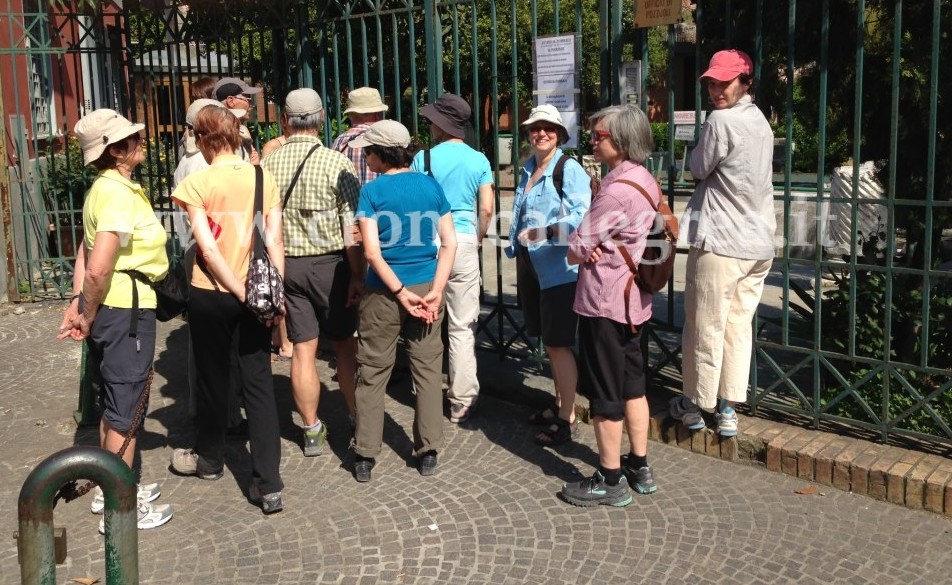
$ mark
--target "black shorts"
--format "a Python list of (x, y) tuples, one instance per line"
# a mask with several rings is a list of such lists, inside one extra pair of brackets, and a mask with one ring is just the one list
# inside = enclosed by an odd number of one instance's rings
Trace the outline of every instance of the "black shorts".
[(297, 257), (286, 257), (285, 262), (285, 274), (284, 281), (286, 298), (288, 339), (293, 343), (310, 341), (322, 335), (333, 341), (342, 341), (352, 337), (357, 328), (357, 307), (346, 307), (350, 276), (350, 268), (346, 257), (342, 252), (317, 256)]
[(103, 419), (115, 430), (122, 433), (127, 432), (131, 426), (136, 407), (144, 390), (155, 352), (156, 324), (155, 310), (149, 309), (138, 309), (137, 337), (130, 337), (130, 322), (132, 309), (101, 306), (92, 325), (88, 341), (90, 363), (88, 370), (92, 375), (92, 383), (98, 394)]
[(542, 290), (535, 271), (527, 253), (522, 252), (516, 256), (517, 268), (517, 291), (525, 322), (527, 335), (532, 337), (541, 336), (543, 345), (554, 347), (574, 347), (576, 338), (577, 316), (573, 310), (576, 287), (576, 282), (567, 283)]
[(600, 416), (617, 422), (625, 417), (625, 401), (646, 396), (646, 376), (644, 370), (644, 357), (642, 345), (642, 327), (636, 334), (632, 333), (629, 326), (606, 318), (579, 316), (578, 330), (579, 334), (579, 392), (589, 399), (591, 416)]

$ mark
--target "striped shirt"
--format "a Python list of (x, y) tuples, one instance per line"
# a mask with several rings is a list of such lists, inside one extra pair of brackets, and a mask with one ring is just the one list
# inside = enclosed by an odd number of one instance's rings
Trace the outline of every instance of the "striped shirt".
[[(346, 156), (334, 150), (319, 146), (308, 159), (291, 195), (284, 206), (283, 225), (286, 256), (291, 257), (311, 256), (337, 252), (344, 248), (344, 229), (353, 225), (360, 185), (351, 162)], [(317, 135), (297, 134), (290, 137), (285, 145), (271, 153), (261, 161), (261, 165), (273, 175), (280, 191), (283, 202), (288, 187), (301, 162), (314, 145), (321, 143)]]
[(370, 170), (367, 165), (363, 148), (356, 148), (349, 145), (351, 141), (361, 135), (369, 129), (371, 125), (363, 124), (358, 124), (339, 135), (332, 145), (333, 149), (343, 153), (352, 161), (357, 172), (361, 185), (364, 185), (377, 177), (377, 173)]

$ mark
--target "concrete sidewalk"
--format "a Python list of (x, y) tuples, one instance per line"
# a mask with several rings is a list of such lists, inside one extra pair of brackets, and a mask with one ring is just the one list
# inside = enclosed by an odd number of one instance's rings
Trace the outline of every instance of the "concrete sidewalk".
[[(651, 443), (649, 457), (661, 488), (657, 494), (639, 497), (627, 508), (580, 509), (567, 505), (556, 496), (562, 484), (589, 475), (597, 459), (593, 429), (584, 425), (578, 441), (558, 449), (542, 449), (531, 443), (534, 430), (523, 424), (530, 407), (549, 398), (552, 383), (530, 362), (479, 352), (483, 393), (476, 416), (463, 425), (445, 424), (446, 442), (436, 477), (419, 477), (410, 456), (411, 398), (404, 374), (395, 375), (388, 397), (384, 450), (370, 484), (356, 484), (350, 473), (349, 434), (344, 408), (324, 359), (318, 361), (325, 385), (320, 412), (331, 428), (329, 454), (305, 460), (288, 386), (288, 363), (275, 363), (274, 371), (281, 422), (285, 512), (266, 517), (243, 496), (251, 476), (246, 443), (229, 443), (225, 478), (213, 483), (174, 475), (167, 469), (170, 448), (189, 445), (194, 432), (186, 413), (184, 352), (187, 329), (181, 321), (160, 325), (152, 400), (141, 439), (143, 480), (162, 483), (161, 503), (172, 503), (176, 515), (166, 526), (138, 533), (140, 582), (168, 584), (385, 583), (630, 583), (941, 583), (952, 573), (950, 521), (937, 514), (913, 510), (764, 469), (766, 464), (800, 472), (800, 455), (818, 447), (821, 433), (785, 426), (762, 448), (731, 448), (700, 433), (688, 436), (659, 417), (653, 426), (658, 437), (675, 441)], [(26, 475), (47, 455), (73, 444), (96, 444), (96, 429), (76, 429), (71, 417), (77, 401), (79, 344), (54, 340), (63, 302), (22, 306), (24, 314), (0, 313), (0, 459), (6, 471), (0, 477), (0, 515), (8, 535), (16, 528), (16, 499)], [(58, 570), (57, 583), (105, 575), (103, 543), (86, 498), (56, 508), (56, 524), (68, 528), (68, 559)], [(9, 537), (0, 543), (0, 583), (19, 583), (15, 544)], [(883, 446), (866, 444), (863, 449), (843, 447), (830, 466), (855, 454), (849, 470), (862, 468), (856, 460)], [(766, 421), (745, 419), (741, 427), (760, 438), (771, 434)], [(817, 450), (812, 469), (817, 480), (823, 454), (833, 451), (832, 442)], [(886, 456), (879, 456), (869, 466), (866, 478), (878, 478)], [(903, 495), (916, 494), (915, 478), (904, 474)], [(652, 409), (663, 411), (667, 397), (651, 395)], [(716, 458), (681, 448), (701, 445)], [(914, 470), (927, 458), (908, 464)], [(900, 460), (886, 470), (900, 470)]]

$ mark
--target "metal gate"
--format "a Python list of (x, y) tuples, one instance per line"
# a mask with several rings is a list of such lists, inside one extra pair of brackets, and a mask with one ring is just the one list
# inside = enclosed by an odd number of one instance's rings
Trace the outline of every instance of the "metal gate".
[[(683, 206), (693, 187), (682, 163), (689, 145), (674, 128), (675, 111), (701, 112), (707, 106), (697, 77), (714, 50), (737, 46), (754, 56), (757, 102), (774, 125), (777, 138), (775, 180), (780, 245), (765, 300), (758, 313), (750, 406), (804, 416), (811, 425), (844, 424), (882, 439), (909, 438), (952, 443), (952, 337), (950, 178), (935, 171), (950, 165), (949, 109), (939, 110), (938, 97), (952, 92), (944, 32), (952, 28), (947, 0), (823, 0), (815, 2), (714, 0), (683, 4), (682, 22), (670, 27), (633, 31), (630, 0), (361, 0), (246, 2), (144, 0), (119, 12), (111, 3), (95, 10), (58, 12), (40, 0), (0, 0), (0, 67), (7, 173), (0, 180), (9, 296), (14, 299), (58, 298), (69, 289), (77, 212), (89, 178), (67, 133), (82, 111), (111, 106), (146, 124), (150, 149), (140, 174), (159, 211), (170, 212), (167, 181), (175, 162), (190, 85), (203, 76), (237, 75), (264, 88), (251, 128), (259, 144), (279, 133), (277, 107), (290, 89), (311, 85), (323, 96), (327, 108), (326, 141), (345, 127), (340, 104), (350, 87), (376, 86), (390, 105), (390, 116), (404, 123), (425, 143), (428, 139), (417, 110), (445, 89), (465, 96), (475, 108), (473, 144), (487, 153), (496, 171), (497, 211), (508, 210), (520, 149), (518, 126), (532, 102), (532, 39), (539, 35), (572, 34), (576, 40), (580, 113), (626, 99), (619, 76), (623, 62), (641, 60), (646, 91), (635, 98), (652, 117), (659, 154), (651, 159), (674, 208)], [(532, 353), (536, 341), (525, 337), (506, 260), (498, 246), (484, 252), (484, 313), (480, 320), (480, 344), (503, 355)], [(679, 388), (682, 281), (656, 298), (651, 348), (654, 380)], [(848, 226), (837, 246), (830, 246), (833, 209)], [(878, 186), (878, 198), (861, 196), (868, 185)], [(171, 231), (177, 222), (171, 213), (165, 219)]]

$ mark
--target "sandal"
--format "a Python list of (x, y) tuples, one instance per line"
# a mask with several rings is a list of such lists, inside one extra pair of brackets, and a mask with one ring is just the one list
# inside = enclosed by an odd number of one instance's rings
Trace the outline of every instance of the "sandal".
[(545, 425), (552, 424), (558, 417), (558, 410), (556, 406), (552, 405), (532, 414), (527, 420), (528, 424), (533, 425)]
[(579, 436), (579, 426), (577, 421), (570, 423), (561, 418), (557, 418), (552, 424), (541, 431), (536, 435), (534, 440), (537, 445), (544, 446), (556, 446), (564, 444)]

